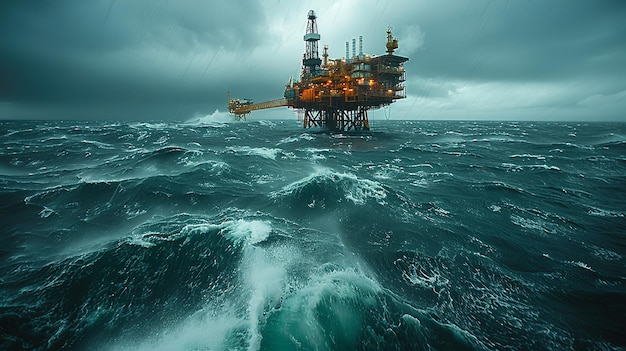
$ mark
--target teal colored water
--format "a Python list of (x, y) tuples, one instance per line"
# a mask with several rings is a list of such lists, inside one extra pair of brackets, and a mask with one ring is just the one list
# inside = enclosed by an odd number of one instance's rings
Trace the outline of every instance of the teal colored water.
[(294, 121), (198, 124), (0, 121), (0, 239), (0, 349), (13, 350), (441, 350), (621, 350), (626, 348), (626, 145), (626, 123), (587, 123), (372, 121), (372, 132), (352, 134), (304, 130)]

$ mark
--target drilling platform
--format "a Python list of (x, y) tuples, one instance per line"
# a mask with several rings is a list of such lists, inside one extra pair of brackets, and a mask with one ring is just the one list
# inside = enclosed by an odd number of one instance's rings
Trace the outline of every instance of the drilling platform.
[(318, 55), (318, 44), (320, 37), (317, 29), (316, 14), (312, 9), (308, 14), (307, 30), (304, 36), (305, 50), (302, 61), (302, 68), (299, 82), (294, 82), (291, 78), (286, 86), (283, 98), (258, 103), (254, 103), (248, 99), (231, 99), (228, 93), (228, 108), (230, 113), (234, 114), (237, 120), (245, 120), (250, 111), (286, 106), (297, 110), (304, 127), (324, 127), (331, 130), (344, 131), (366, 131), (370, 130), (367, 111), (389, 105), (398, 99), (405, 98), (404, 86), (405, 76), (403, 65), (409, 58), (394, 55), (394, 51), (398, 48), (398, 40), (392, 37), (391, 27), (387, 29), (386, 55), (363, 55), (362, 36), (359, 37), (359, 50), (357, 55), (356, 48), (356, 39), (352, 39), (352, 56), (349, 55), (349, 42), (346, 42), (346, 52), (345, 59), (329, 59), (328, 46), (324, 45), (322, 59)]

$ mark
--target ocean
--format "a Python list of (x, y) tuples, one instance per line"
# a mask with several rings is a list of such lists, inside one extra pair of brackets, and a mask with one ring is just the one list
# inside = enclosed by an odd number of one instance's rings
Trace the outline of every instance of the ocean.
[(0, 223), (0, 350), (626, 350), (626, 123), (422, 121), (372, 120), (370, 132), (344, 133), (302, 128), (297, 121), (252, 121), (242, 122), (151, 123), (52, 121), (0, 121)]

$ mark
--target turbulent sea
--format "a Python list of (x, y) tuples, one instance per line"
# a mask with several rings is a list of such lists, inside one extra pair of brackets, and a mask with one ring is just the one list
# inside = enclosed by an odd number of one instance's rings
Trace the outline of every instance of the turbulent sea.
[(373, 121), (371, 133), (334, 133), (302, 129), (296, 121), (250, 121), (246, 123), (180, 123), (32, 122), (2, 121), (0, 163), (0, 350), (596, 350), (626, 350), (626, 123), (541, 123), (521, 122)]

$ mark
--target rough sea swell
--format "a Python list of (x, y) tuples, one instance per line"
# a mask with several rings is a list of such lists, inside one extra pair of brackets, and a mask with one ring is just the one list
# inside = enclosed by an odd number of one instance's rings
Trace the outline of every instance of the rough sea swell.
[(626, 124), (601, 124), (485, 122), (376, 122), (370, 134), (332, 134), (303, 130), (293, 121), (192, 125), (86, 122), (4, 122), (0, 123), (1, 240), (0, 263), (0, 349), (157, 350), (327, 350), (372, 349), (401, 350), (622, 350), (626, 343)]

